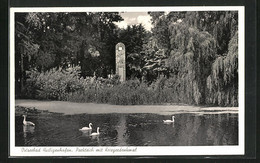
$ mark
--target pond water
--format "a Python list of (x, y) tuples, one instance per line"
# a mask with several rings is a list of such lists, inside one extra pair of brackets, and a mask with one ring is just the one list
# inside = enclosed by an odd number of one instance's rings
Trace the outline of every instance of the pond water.
[[(141, 113), (135, 114), (78, 114), (74, 115), (50, 114), (33, 114), (27, 116), (27, 120), (35, 123), (35, 128), (23, 126), (23, 117), (20, 115), (16, 115), (15, 120), (15, 145), (18, 146), (192, 146), (215, 145), (238, 145), (238, 114), (233, 114), (229, 113), (225, 114), (190, 114), (192, 113), (175, 114), (175, 122), (170, 124), (163, 123), (163, 119), (171, 119), (171, 115), (145, 114)], [(96, 132), (97, 127), (100, 127), (100, 135), (94, 137), (89, 135), (89, 133), (82, 133), (79, 129), (88, 125), (89, 122), (93, 123), (93, 128), (92, 132)]]

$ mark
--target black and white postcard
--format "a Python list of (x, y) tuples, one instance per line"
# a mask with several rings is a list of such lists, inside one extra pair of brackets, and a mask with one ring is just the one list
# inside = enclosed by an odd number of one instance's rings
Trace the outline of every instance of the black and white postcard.
[(244, 6), (229, 6), (193, 7), (186, 7), (39, 7), (24, 8), (16, 7), (10, 7), (10, 142), (10, 156), (114, 156), (163, 156), (204, 155), (243, 155), (245, 151), (245, 55)]

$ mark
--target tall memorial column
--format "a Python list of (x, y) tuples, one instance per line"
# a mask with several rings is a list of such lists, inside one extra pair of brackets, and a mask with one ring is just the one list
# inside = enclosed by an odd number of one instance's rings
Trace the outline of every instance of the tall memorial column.
[(116, 74), (120, 76), (120, 81), (122, 82), (126, 80), (126, 66), (125, 51), (125, 45), (122, 43), (118, 43), (116, 46)]

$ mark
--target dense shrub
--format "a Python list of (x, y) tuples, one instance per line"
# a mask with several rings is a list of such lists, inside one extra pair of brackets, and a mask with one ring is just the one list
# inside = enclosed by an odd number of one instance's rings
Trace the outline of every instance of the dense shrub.
[(80, 78), (80, 74), (79, 67), (75, 67), (64, 70), (62, 69), (52, 69), (48, 71), (40, 73), (36, 71), (31, 71), (27, 72), (26, 91), (26, 97), (31, 98), (37, 99), (58, 100), (78, 102), (87, 102), (106, 103), (122, 105), (147, 104), (165, 103), (174, 102), (179, 102), (174, 93), (174, 88), (172, 84), (172, 79), (168, 79), (164, 77), (161, 77), (157, 80), (151, 84), (147, 84), (146, 82), (142, 82), (138, 79), (128, 80), (126, 82), (120, 83), (118, 75), (116, 75), (108, 79), (92, 77)]
[(26, 93), (25, 91), (26, 96), (32, 98), (45, 99), (60, 100), (64, 99), (67, 94), (70, 93), (85, 89), (86, 83), (91, 82), (90, 79), (87, 79), (79, 78), (79, 67), (73, 67), (75, 68), (70, 68), (65, 70), (61, 69), (55, 69), (55, 68), (45, 72), (40, 73), (36, 71), (28, 71), (27, 74), (28, 78), (26, 84)]
[[(133, 80), (129, 80), (120, 84), (112, 85), (103, 84), (109, 82), (109, 79), (96, 79), (95, 81), (96, 85), (89, 86), (84, 92), (80, 91), (68, 94), (66, 100), (70, 101), (81, 102), (88, 102), (107, 103), (121, 105), (149, 104), (158, 104), (165, 103), (180, 102), (175, 98), (176, 96), (173, 91), (173, 88), (167, 87), (166, 84), (169, 84), (170, 79), (162, 78), (155, 82), (150, 85), (146, 84), (148, 83), (141, 82), (137, 79)], [(104, 82), (98, 82), (106, 80)]]

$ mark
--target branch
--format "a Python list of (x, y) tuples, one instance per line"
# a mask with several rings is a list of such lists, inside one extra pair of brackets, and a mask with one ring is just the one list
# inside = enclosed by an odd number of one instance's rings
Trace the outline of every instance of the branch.
[(28, 36), (17, 30), (15, 30), (17, 33), (23, 36), (28, 40), (30, 40), (30, 38)]

